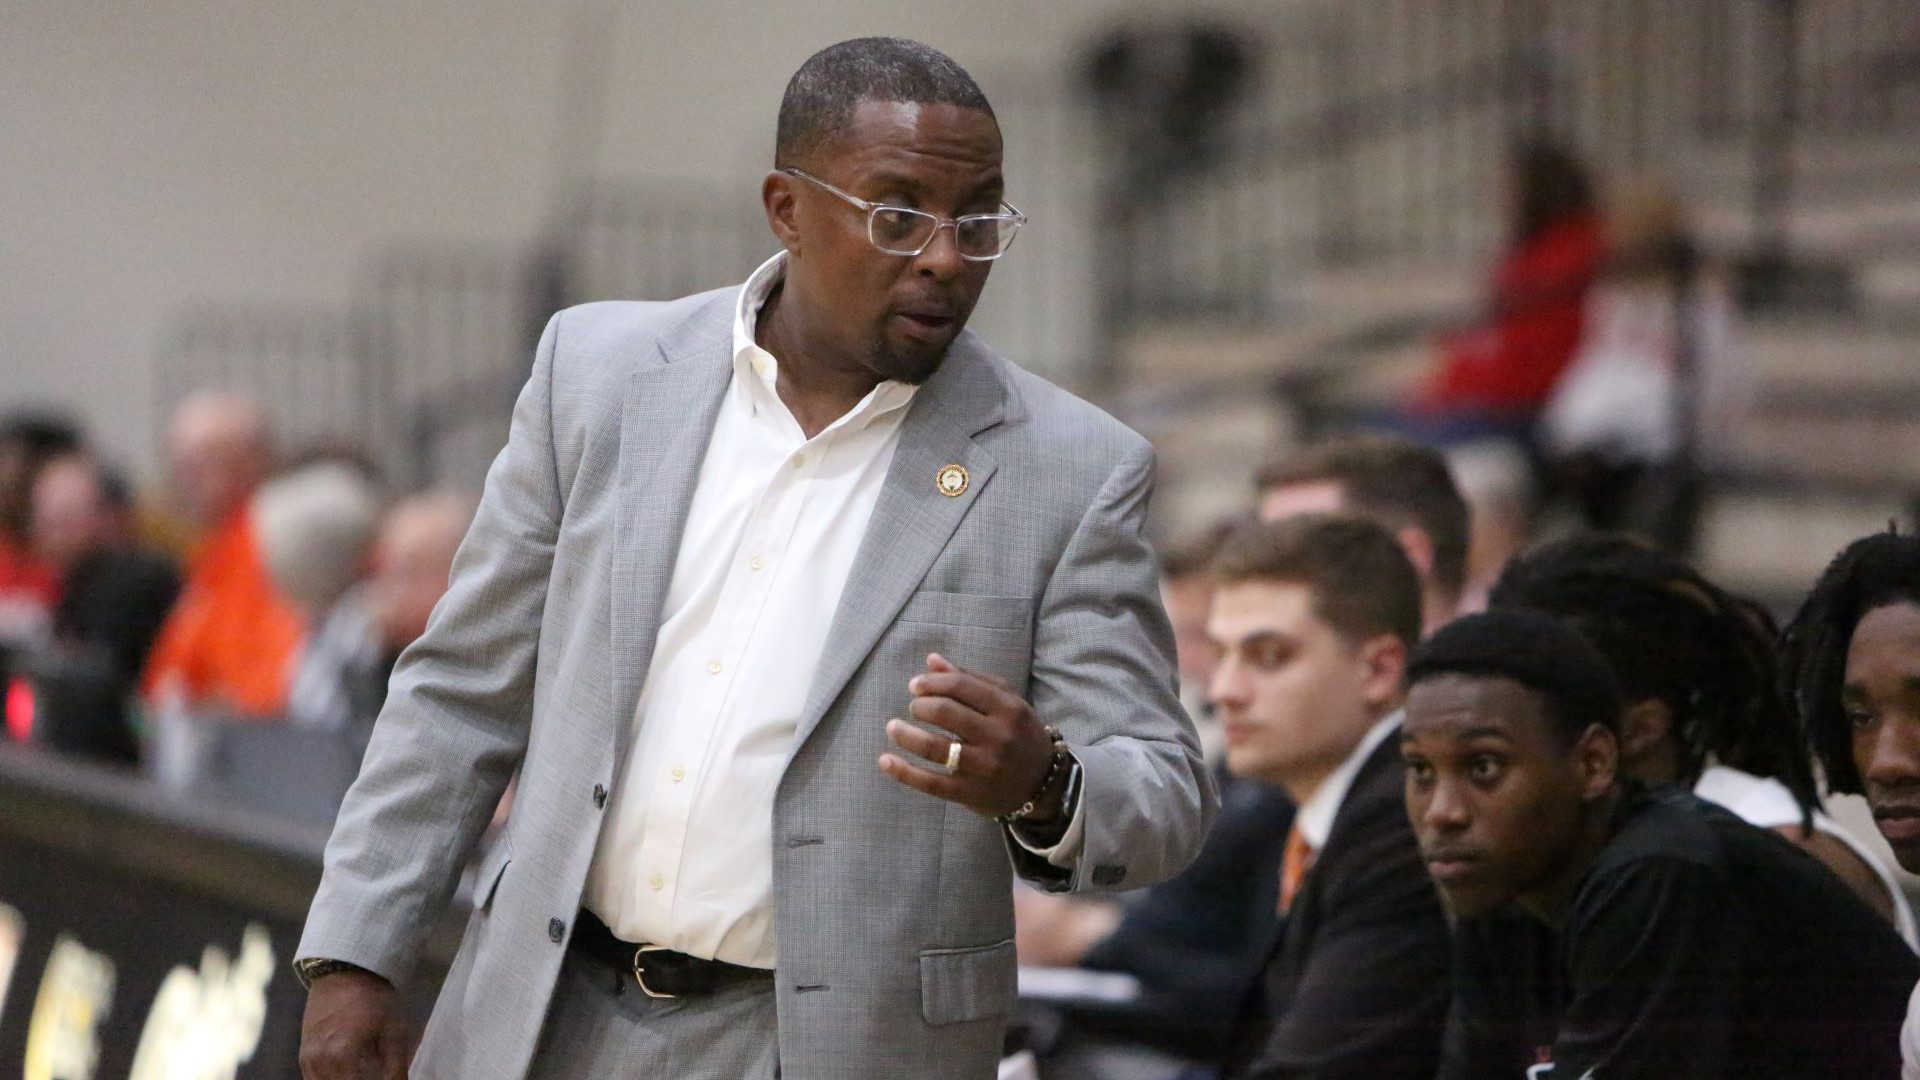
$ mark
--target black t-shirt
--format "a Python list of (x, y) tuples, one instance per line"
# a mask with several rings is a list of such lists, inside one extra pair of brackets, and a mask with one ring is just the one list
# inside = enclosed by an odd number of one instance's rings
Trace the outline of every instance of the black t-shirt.
[(1900, 1071), (1899, 1032), (1920, 964), (1891, 927), (1817, 861), (1774, 833), (1744, 823), (1723, 809), (1687, 794), (1630, 793), (1623, 800), (1614, 835), (1581, 881), (1558, 932), (1514, 908), (1456, 926), (1455, 999), (1444, 1050), (1442, 1080), (1666, 1078), (1894, 1078)]

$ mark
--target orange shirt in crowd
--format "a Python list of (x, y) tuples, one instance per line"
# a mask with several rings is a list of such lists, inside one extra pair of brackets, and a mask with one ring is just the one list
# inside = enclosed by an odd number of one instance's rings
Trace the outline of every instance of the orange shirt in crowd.
[(305, 637), (305, 619), (301, 612), (274, 588), (254, 539), (250, 513), (241, 510), (214, 532), (191, 563), (180, 599), (166, 621), (150, 657), (143, 683), (143, 694), (150, 700), (170, 694), (175, 686), (190, 706), (222, 709), (246, 718), (271, 719), (284, 714), (294, 659)]

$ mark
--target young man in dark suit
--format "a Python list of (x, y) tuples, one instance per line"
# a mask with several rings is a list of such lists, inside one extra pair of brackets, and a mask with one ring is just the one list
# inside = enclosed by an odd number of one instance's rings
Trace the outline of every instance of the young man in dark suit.
[(1215, 563), (1217, 586), (1208, 631), (1222, 654), (1211, 688), (1226, 733), (1228, 766), (1234, 775), (1281, 786), (1300, 807), (1287, 842), (1281, 885), (1282, 925), (1240, 1016), (1224, 1072), (1238, 1078), (1432, 1077), (1447, 1004), (1448, 931), (1439, 900), (1424, 872), (1402, 805), (1403, 772), (1398, 741), (1405, 662), (1421, 631), (1421, 581), (1393, 536), (1377, 525), (1356, 519), (1312, 515), (1246, 529), (1230, 540)]
[[(1888, 924), (1819, 863), (1781, 837), (1687, 793), (1651, 794), (1619, 773), (1620, 690), (1604, 659), (1582, 636), (1553, 617), (1504, 610), (1459, 620), (1422, 645), (1408, 668), (1409, 694), (1401, 741), (1406, 770), (1406, 806), (1430, 872), (1457, 921), (1456, 1005), (1449, 1021), (1442, 1078), (1666, 1078), (1768, 1080), (1897, 1076), (1899, 1027), (1919, 963)], [(1537, 952), (1527, 919), (1552, 928), (1551, 945)]]

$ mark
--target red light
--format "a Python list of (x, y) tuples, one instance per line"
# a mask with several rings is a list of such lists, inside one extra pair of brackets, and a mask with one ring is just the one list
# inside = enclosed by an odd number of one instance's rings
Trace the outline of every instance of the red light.
[(5, 726), (10, 737), (17, 742), (26, 742), (33, 732), (35, 705), (33, 690), (25, 678), (16, 677), (10, 681), (5, 694), (4, 711)]

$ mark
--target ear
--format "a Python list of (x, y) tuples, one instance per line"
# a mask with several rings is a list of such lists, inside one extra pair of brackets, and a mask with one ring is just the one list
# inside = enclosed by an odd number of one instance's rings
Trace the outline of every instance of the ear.
[(799, 255), (800, 235), (797, 219), (797, 203), (793, 176), (774, 170), (763, 179), (762, 194), (763, 205), (770, 228), (791, 256)]
[(1399, 698), (1402, 694), (1408, 654), (1407, 646), (1398, 636), (1383, 633), (1361, 643), (1359, 658), (1365, 672), (1361, 686), (1363, 698), (1370, 708), (1378, 709)]
[(1581, 780), (1583, 801), (1592, 802), (1601, 798), (1614, 788), (1617, 781), (1620, 757), (1620, 743), (1615, 733), (1600, 724), (1593, 724), (1581, 735), (1574, 748), (1575, 766)]
[(1673, 718), (1670, 710), (1664, 702), (1651, 698), (1631, 705), (1623, 712), (1618, 739), (1620, 758), (1624, 761), (1642, 761), (1660, 750), (1672, 732)]
[(1425, 531), (1417, 526), (1406, 526), (1399, 529), (1395, 535), (1397, 541), (1412, 564), (1423, 584), (1430, 579), (1434, 561), (1434, 546), (1430, 537)]

